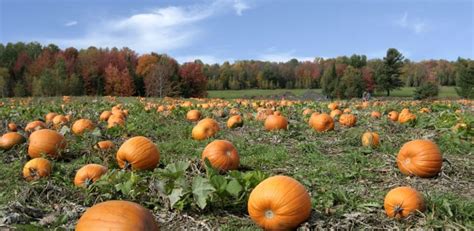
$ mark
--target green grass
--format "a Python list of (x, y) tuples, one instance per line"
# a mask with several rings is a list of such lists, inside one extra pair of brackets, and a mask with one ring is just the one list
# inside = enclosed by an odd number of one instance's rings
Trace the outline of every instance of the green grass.
[[(472, 179), (474, 160), (472, 147), (473, 131), (469, 129), (453, 132), (450, 128), (460, 121), (474, 127), (474, 117), (468, 106), (453, 101), (449, 104), (425, 102), (409, 108), (417, 115), (417, 121), (409, 125), (402, 125), (389, 121), (384, 117), (378, 120), (370, 118), (369, 114), (373, 109), (385, 113), (391, 110), (401, 110), (404, 106), (397, 100), (387, 101), (385, 105), (361, 109), (348, 105), (358, 117), (357, 126), (350, 128), (342, 127), (337, 123), (334, 131), (317, 133), (309, 127), (301, 112), (306, 107), (327, 112), (327, 102), (312, 102), (279, 109), (290, 121), (288, 130), (273, 132), (264, 131), (262, 122), (244, 117), (244, 127), (231, 130), (225, 126), (228, 116), (215, 118), (222, 128), (214, 138), (201, 141), (191, 139), (191, 130), (195, 124), (184, 119), (188, 108), (178, 108), (168, 115), (154, 111), (143, 111), (144, 105), (133, 98), (119, 98), (117, 102), (109, 102), (100, 97), (96, 103), (91, 103), (92, 98), (80, 97), (61, 108), (62, 101), (57, 98), (43, 98), (24, 105), (1, 100), (7, 104), (0, 108), (2, 124), (13, 121), (23, 128), (27, 122), (41, 118), (48, 112), (73, 113), (74, 120), (87, 117), (98, 124), (98, 132), (79, 137), (67, 132), (68, 147), (62, 159), (50, 159), (53, 164), (52, 177), (33, 182), (25, 182), (21, 176), (22, 167), (29, 160), (26, 143), (7, 151), (0, 151), (0, 217), (17, 213), (21, 218), (7, 226), (24, 230), (37, 230), (72, 229), (85, 208), (102, 201), (113, 199), (129, 200), (139, 203), (147, 208), (163, 221), (160, 225), (164, 230), (189, 227), (203, 229), (207, 226), (223, 230), (254, 230), (258, 228), (247, 214), (245, 200), (230, 209), (219, 203), (209, 203), (209, 207), (203, 210), (188, 205), (182, 212), (168, 208), (165, 200), (156, 190), (158, 183), (155, 178), (158, 170), (135, 172), (131, 192), (124, 192), (116, 189), (131, 181), (132, 175), (129, 171), (107, 179), (89, 189), (76, 188), (72, 183), (76, 170), (88, 163), (99, 163), (108, 167), (110, 171), (119, 172), (115, 157), (116, 150), (104, 152), (91, 148), (98, 140), (110, 139), (119, 147), (129, 137), (140, 135), (150, 138), (160, 148), (160, 170), (166, 165), (182, 161), (190, 162), (194, 166), (185, 174), (195, 176), (206, 176), (205, 172), (200, 165), (201, 154), (206, 145), (215, 139), (230, 140), (238, 150), (240, 157), (240, 172), (261, 171), (268, 175), (288, 175), (302, 183), (310, 193), (314, 216), (302, 226), (318, 229), (396, 229), (447, 229), (474, 229), (474, 196)], [(445, 160), (440, 176), (427, 179), (405, 176), (398, 170), (395, 160), (400, 147), (408, 140), (428, 138), (438, 143)], [(415, 187), (425, 196), (427, 210), (423, 214), (402, 220), (388, 219), (383, 210), (384, 196), (391, 188), (404, 185)], [(118, 102), (131, 112), (124, 128), (106, 129), (106, 123), (97, 121), (101, 111), (108, 110)], [(367, 129), (378, 132), (381, 139), (380, 147), (374, 149), (361, 147), (359, 138)], [(241, 112), (246, 115), (255, 113), (254, 108), (240, 107)], [(429, 107), (433, 113), (425, 114), (417, 113), (421, 107)], [(213, 109), (200, 109), (205, 116), (212, 116)], [(51, 222), (45, 224), (38, 221), (48, 216), (54, 217)], [(465, 110), (460, 114), (455, 115), (454, 111), (461, 108)], [(301, 95), (305, 90), (293, 90)]]
[[(290, 92), (297, 96), (302, 96), (306, 91), (310, 90), (319, 94), (323, 93), (321, 89), (276, 89), (272, 90), (260, 89), (248, 89), (244, 90), (212, 90), (208, 91), (208, 98), (216, 98), (231, 99), (240, 98), (259, 97), (263, 97), (273, 95), (280, 95), (286, 92)], [(390, 96), (395, 97), (413, 97), (415, 87), (405, 87), (392, 91)], [(440, 87), (440, 90), (438, 98), (458, 98), (454, 87), (448, 86)], [(385, 97), (385, 92), (376, 92), (375, 97)]]

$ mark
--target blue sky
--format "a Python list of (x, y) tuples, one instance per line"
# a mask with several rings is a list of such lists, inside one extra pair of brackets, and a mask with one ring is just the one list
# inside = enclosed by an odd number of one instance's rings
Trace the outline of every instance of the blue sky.
[(273, 61), (285, 61), (292, 58), (303, 60), (311, 60), (315, 57), (332, 57), (355, 54), (365, 54), (370, 58), (383, 57), (387, 49), (391, 47), (397, 48), (408, 58), (413, 60), (436, 59), (454, 60), (458, 57), (474, 58), (474, 25), (473, 21), (474, 7), (473, 0), (320, 0), (201, 0), (191, 1), (177, 0), (171, 1), (131, 0), (0, 0), (0, 43), (37, 41), (44, 44), (54, 43), (63, 48), (71, 46), (78, 48), (85, 48), (89, 46), (106, 47), (129, 47), (142, 54), (150, 52), (167, 53), (181, 62), (193, 60), (197, 58), (209, 63), (247, 59), (255, 59)]

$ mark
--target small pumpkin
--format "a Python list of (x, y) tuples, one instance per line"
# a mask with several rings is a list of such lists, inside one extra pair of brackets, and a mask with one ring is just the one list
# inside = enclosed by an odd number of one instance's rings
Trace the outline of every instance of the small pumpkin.
[(123, 117), (116, 115), (112, 115), (108, 118), (107, 123), (108, 121), (108, 126), (106, 127), (111, 128), (117, 126), (124, 126), (125, 124), (125, 119), (124, 121)]
[(46, 123), (51, 123), (55, 116), (59, 115), (58, 114), (54, 112), (50, 112), (46, 114), (45, 119)]
[(74, 180), (74, 184), (79, 187), (87, 187), (94, 182), (96, 182), (101, 176), (107, 172), (107, 168), (104, 166), (97, 164), (87, 164), (79, 169), (76, 174)]
[(377, 111), (372, 111), (371, 113), (371, 117), (375, 119), (377, 119), (381, 117), (381, 113)]
[(37, 120), (38, 121), (33, 121), (27, 124), (25, 128), (25, 131), (30, 133), (35, 131), (38, 130), (43, 129), (47, 127), (45, 123), (41, 121)]
[(354, 127), (357, 121), (357, 117), (355, 115), (351, 114), (342, 114), (339, 119), (339, 123), (342, 125), (349, 127)]
[(239, 115), (234, 115), (230, 117), (227, 122), (227, 127), (230, 128), (242, 127), (243, 125), (243, 121), (241, 116)]
[(12, 132), (16, 132), (18, 128), (16, 124), (14, 122), (10, 122), (8, 125), (8, 131)]
[(207, 124), (197, 124), (192, 130), (192, 138), (196, 140), (203, 140), (212, 137), (216, 134), (216, 131), (211, 125)]
[(379, 136), (377, 133), (373, 132), (365, 132), (362, 137), (362, 145), (365, 147), (377, 147), (379, 144)]
[(77, 135), (80, 135), (87, 131), (92, 131), (95, 127), (94, 123), (91, 120), (87, 119), (80, 119), (76, 121), (75, 121), (72, 127), (72, 132)]
[(305, 187), (293, 178), (287, 176), (277, 175), (266, 179), (257, 185), (252, 191), (248, 200), (248, 212), (252, 220), (258, 225), (264, 229), (269, 230), (287, 230), (294, 229), (303, 222), (309, 218), (311, 211), (311, 199)]
[(66, 147), (66, 141), (63, 135), (53, 130), (47, 129), (42, 129), (32, 133), (29, 138), (29, 142), (28, 153), (31, 158), (41, 157), (42, 154), (45, 154), (55, 158), (59, 156), (59, 152)]
[(309, 125), (314, 129), (319, 132), (324, 132), (329, 131), (334, 129), (334, 121), (332, 117), (331, 117), (327, 114), (326, 113), (318, 114), (313, 113), (309, 121)]
[(397, 157), (397, 164), (401, 172), (406, 175), (413, 175), (426, 178), (427, 177), (432, 177), (438, 174), (441, 170), (443, 158), (442, 158), (440, 149), (438, 147), (435, 143), (429, 140), (414, 140), (404, 144), (400, 150)]
[(306, 108), (305, 110), (304, 108), (302, 115), (303, 113), (303, 116), (311, 115), (313, 112), (313, 110), (312, 109)]
[(398, 121), (399, 113), (396, 111), (392, 111), (390, 112), (389, 112), (387, 116), (388, 116), (388, 118), (392, 121)]
[(211, 127), (215, 132), (218, 132), (220, 129), (219, 125), (217, 121), (211, 118), (207, 118), (200, 120), (198, 123), (198, 125), (203, 125)]
[(8, 150), (19, 144), (23, 143), (27, 140), (22, 135), (16, 132), (9, 132), (1, 136), (0, 139), (0, 148), (6, 150)]
[(395, 218), (402, 218), (406, 217), (412, 213), (416, 211), (420, 211), (421, 212), (425, 210), (424, 200), (421, 194), (416, 190), (410, 187), (398, 187), (389, 191), (386, 195), (384, 201), (384, 208), (386, 213), (388, 217)]
[(338, 109), (334, 109), (336, 110), (332, 110), (330, 113), (330, 115), (333, 119), (334, 118), (341, 115), (342, 114), (344, 113), (340, 110)]
[(130, 166), (132, 170), (151, 170), (155, 168), (158, 164), (160, 159), (160, 155), (159, 151), (157, 147), (152, 141), (145, 137), (141, 136), (138, 136), (131, 138), (124, 142), (119, 149), (116, 155), (116, 158), (121, 169), (125, 169), (130, 168)]
[(64, 125), (68, 122), (68, 118), (67, 120), (66, 116), (62, 115), (57, 115), (53, 118), (52, 123), (53, 121), (53, 127), (57, 129), (58, 128), (59, 128)]
[(232, 143), (226, 140), (215, 140), (206, 146), (202, 153), (202, 160), (208, 159), (211, 165), (215, 168), (221, 171), (236, 170), (239, 166), (240, 161), (239, 156), (237, 150)]
[(115, 144), (112, 141), (108, 140), (104, 140), (106, 141), (102, 141), (98, 142), (96, 146), (94, 147), (101, 150), (107, 150), (115, 148)]
[(282, 130), (286, 130), (288, 125), (288, 121), (284, 116), (276, 115), (271, 115), (267, 117), (264, 123), (264, 126), (267, 131)]
[(420, 113), (429, 113), (432, 111), (428, 108), (425, 107), (420, 109)]
[(347, 113), (348, 114), (352, 112), (353, 111), (349, 108), (345, 108), (343, 111), (343, 113)]
[(201, 116), (201, 112), (197, 110), (191, 110), (187, 112), (186, 117), (188, 121), (192, 121), (192, 122), (200, 120)]
[(136, 203), (127, 201), (112, 200), (96, 204), (88, 209), (86, 211), (80, 218), (75, 228), (76, 231), (103, 230), (124, 230), (147, 231), (158, 231), (159, 227), (154, 217), (147, 209)]
[(404, 108), (400, 114), (399, 114), (398, 118), (398, 122), (401, 123), (406, 123), (412, 121), (416, 119), (416, 115), (412, 114), (409, 110), (410, 109)]
[(24, 165), (22, 173), (25, 180), (30, 181), (49, 176), (51, 172), (51, 165), (49, 161), (43, 158), (33, 158)]
[(328, 105), (328, 107), (331, 111), (335, 110), (339, 108), (339, 104), (335, 102), (331, 103)]
[(112, 114), (112, 112), (110, 111), (103, 111), (100, 116), (99, 119), (101, 121), (107, 121)]

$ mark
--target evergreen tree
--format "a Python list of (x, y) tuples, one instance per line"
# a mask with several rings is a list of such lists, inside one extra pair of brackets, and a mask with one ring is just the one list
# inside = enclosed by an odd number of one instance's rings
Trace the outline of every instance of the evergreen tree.
[(321, 85), (324, 96), (325, 95), (329, 97), (334, 97), (335, 90), (337, 79), (336, 66), (334, 62), (333, 62), (330, 68), (324, 72), (324, 73), (321, 79)]
[(390, 91), (399, 87), (403, 86), (403, 82), (400, 80), (401, 70), (403, 63), (404, 56), (396, 49), (390, 48), (387, 52), (386, 57), (384, 57), (384, 63), (381, 72), (377, 73), (376, 78), (376, 85), (379, 90), (387, 92), (387, 96), (390, 96)]
[(457, 93), (460, 97), (465, 98), (471, 99), (474, 98), (474, 61), (470, 60), (467, 60), (459, 58), (458, 60), (458, 64), (456, 76), (456, 85), (457, 87), (455, 88)]

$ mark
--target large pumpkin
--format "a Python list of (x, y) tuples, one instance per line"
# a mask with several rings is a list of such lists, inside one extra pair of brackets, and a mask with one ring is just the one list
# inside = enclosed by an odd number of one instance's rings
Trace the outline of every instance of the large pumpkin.
[(47, 114), (46, 113), (45, 120), (48, 124), (49, 123), (52, 122), (53, 118), (59, 114), (52, 112), (51, 112)]
[(401, 172), (406, 175), (413, 175), (421, 177), (432, 177), (438, 174), (441, 170), (443, 158), (442, 158), (440, 150), (436, 144), (429, 140), (414, 140), (404, 144), (400, 150), (397, 157), (397, 164)]
[(377, 147), (379, 144), (379, 136), (377, 133), (373, 132), (365, 132), (362, 137), (362, 145), (365, 147)]
[(220, 130), (220, 129), (219, 125), (217, 121), (211, 118), (207, 118), (200, 120), (198, 123), (198, 125), (204, 125), (202, 124), (209, 126), (216, 132)]
[(87, 164), (79, 169), (76, 174), (74, 179), (74, 183), (76, 186), (83, 187), (87, 187), (94, 182), (98, 180), (101, 176), (107, 172), (107, 168), (104, 166), (97, 164)]
[(43, 158), (34, 158), (29, 161), (24, 165), (22, 173), (23, 173), (23, 177), (28, 181), (34, 180), (45, 177), (49, 176), (51, 172), (51, 165), (49, 161)]
[(0, 138), (0, 149), (8, 150), (17, 145), (25, 142), (26, 140), (22, 135), (16, 132), (9, 132), (5, 134)]
[(339, 119), (339, 123), (342, 125), (349, 127), (353, 127), (356, 123), (357, 121), (357, 117), (355, 115), (351, 114), (342, 114)]
[(87, 119), (79, 119), (73, 124), (72, 128), (72, 132), (77, 135), (79, 135), (87, 131), (90, 131), (94, 129), (95, 128), (94, 124), (91, 120)]
[(188, 121), (198, 121), (201, 117), (201, 112), (197, 110), (191, 110), (187, 112), (186, 117)]
[(147, 138), (142, 136), (137, 136), (127, 140), (127, 141), (123, 143), (116, 154), (116, 158), (120, 167), (123, 168), (127, 168), (131, 167), (133, 170), (149, 170), (153, 169), (157, 166), (159, 162), (160, 156), (159, 150), (153, 142)]
[(328, 107), (331, 111), (335, 110), (339, 108), (339, 104), (335, 102), (331, 103), (328, 105)]
[(241, 116), (239, 115), (234, 115), (230, 117), (227, 122), (227, 127), (230, 128), (242, 127), (243, 125), (243, 121)]
[(264, 126), (267, 131), (269, 131), (287, 129), (288, 124), (288, 120), (283, 116), (279, 115), (269, 115), (265, 120)]
[(222, 171), (234, 170), (238, 168), (240, 162), (239, 155), (237, 150), (231, 142), (224, 140), (215, 140), (206, 146), (202, 153), (202, 160), (208, 159), (211, 165), (215, 168)]
[(314, 129), (319, 132), (322, 132), (329, 131), (334, 129), (334, 121), (332, 117), (331, 117), (327, 114), (326, 113), (318, 114), (313, 113), (309, 121), (309, 125)]
[(384, 201), (384, 208), (386, 213), (388, 217), (402, 218), (406, 217), (410, 214), (416, 211), (424, 211), (425, 207), (423, 198), (419, 192), (414, 189), (410, 187), (398, 187), (389, 191), (386, 195)]
[(269, 177), (256, 186), (251, 193), (248, 200), (248, 211), (251, 219), (264, 229), (271, 230), (288, 230), (293, 229), (309, 218), (311, 211), (311, 202), (309, 194), (302, 184), (290, 177), (279, 175), (277, 176)]
[(29, 138), (29, 142), (28, 153), (31, 158), (41, 157), (42, 153), (48, 155), (54, 158), (58, 157), (60, 150), (65, 148), (66, 144), (66, 141), (63, 135), (53, 130), (47, 129), (43, 129), (35, 131), (31, 134)]
[(54, 128), (59, 128), (64, 125), (68, 122), (68, 118), (66, 116), (62, 115), (56, 115), (53, 119), (52, 121), (53, 123)]
[(159, 230), (159, 227), (152, 214), (147, 209), (136, 203), (127, 201), (112, 200), (97, 204), (91, 207), (82, 215), (77, 224), (75, 230), (78, 231), (87, 231), (92, 230), (96, 231), (117, 230), (152, 231)]
[(415, 120), (416, 119), (416, 115), (412, 114), (409, 110), (409, 109), (406, 108), (402, 110), (398, 117), (398, 122), (403, 123), (404, 123)]

